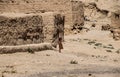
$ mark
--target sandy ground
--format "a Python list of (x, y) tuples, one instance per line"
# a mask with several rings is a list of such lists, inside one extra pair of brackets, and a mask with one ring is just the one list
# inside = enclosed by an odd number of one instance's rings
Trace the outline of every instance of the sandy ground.
[(62, 53), (59, 53), (57, 49), (56, 51), (48, 50), (39, 52), (35, 52), (35, 54), (25, 53), (4, 54), (1, 54), (0, 57), (0, 77), (120, 77), (120, 41), (114, 41), (111, 36), (110, 38), (110, 33), (106, 31), (96, 31), (92, 30), (94, 31), (89, 31), (88, 33), (84, 33), (73, 35), (65, 36), (64, 48), (62, 51)]

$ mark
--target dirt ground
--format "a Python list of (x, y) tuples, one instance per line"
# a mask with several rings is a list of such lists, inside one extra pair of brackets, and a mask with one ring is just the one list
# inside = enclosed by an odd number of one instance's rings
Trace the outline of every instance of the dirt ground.
[(35, 54), (26, 53), (22, 53), (4, 54), (0, 54), (0, 77), (120, 77), (120, 41), (114, 41), (110, 35), (111, 34), (107, 31), (97, 31), (93, 30), (86, 33), (84, 32), (80, 34), (72, 35), (65, 36), (65, 42), (63, 43), (64, 47), (61, 54), (60, 52), (59, 54), (58, 50), (48, 50), (39, 52), (35, 52)]

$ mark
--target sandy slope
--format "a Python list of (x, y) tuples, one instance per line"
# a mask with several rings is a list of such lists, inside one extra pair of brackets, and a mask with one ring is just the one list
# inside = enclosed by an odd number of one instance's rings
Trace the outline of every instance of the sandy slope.
[[(58, 51), (53, 51), (49, 50), (41, 52), (36, 52), (35, 54), (23, 53), (5, 54), (0, 55), (0, 76), (4, 75), (3, 77), (45, 77), (108, 77), (119, 77), (120, 75), (120, 54), (116, 53), (116, 51), (120, 49), (120, 41), (114, 41), (111, 36), (110, 38), (109, 32), (93, 31), (89, 31), (88, 33), (84, 33), (75, 35), (70, 35), (65, 37), (64, 48), (65, 49), (61, 52), (63, 53), (58, 53)], [(79, 63), (77, 64), (73, 64), (69, 63), (73, 60), (74, 60)], [(95, 43), (93, 43), (94, 40)]]

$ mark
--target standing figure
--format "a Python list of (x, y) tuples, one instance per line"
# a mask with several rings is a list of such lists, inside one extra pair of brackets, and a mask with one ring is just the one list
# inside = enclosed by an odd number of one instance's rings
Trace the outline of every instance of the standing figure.
[(64, 28), (65, 16), (64, 16), (60, 14), (56, 14), (54, 17), (54, 31), (52, 41), (52, 46), (56, 48), (57, 48), (57, 45), (59, 45), (59, 51), (61, 54), (61, 49), (63, 49), (63, 47), (62, 43), (64, 40)]

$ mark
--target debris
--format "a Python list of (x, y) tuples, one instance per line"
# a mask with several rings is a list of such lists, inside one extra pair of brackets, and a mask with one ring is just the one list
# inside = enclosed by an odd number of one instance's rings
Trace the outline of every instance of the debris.
[(71, 59), (70, 64), (78, 64), (78, 61), (74, 60), (72, 60)]
[(113, 52), (110, 50), (105, 50), (108, 52)]

